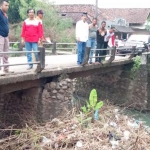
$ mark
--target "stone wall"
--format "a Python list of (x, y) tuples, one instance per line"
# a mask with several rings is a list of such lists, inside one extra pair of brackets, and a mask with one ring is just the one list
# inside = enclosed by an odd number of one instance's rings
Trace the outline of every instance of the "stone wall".
[(45, 84), (44, 86), (32, 88), (25, 90), (14, 92), (7, 94), (0, 95), (0, 125), (3, 126), (8, 126), (13, 124), (21, 126), (24, 126), (26, 122), (30, 123), (37, 122), (41, 122), (46, 121), (52, 119), (57, 116), (61, 115), (62, 113), (65, 114), (67, 109), (70, 107), (70, 101), (72, 97), (72, 87), (73, 89), (72, 81), (69, 79), (64, 79), (60, 81), (56, 79), (53, 81)]
[(39, 84), (35, 84), (34, 83), (35, 87), (7, 94), (0, 94), (0, 125), (4, 124), (5, 125), (19, 124), (22, 125), (29, 121), (32, 122), (36, 121), (37, 122), (42, 122), (50, 120), (54, 118), (62, 115), (64, 116), (71, 107), (72, 95), (81, 97), (88, 98), (91, 90), (94, 88), (97, 90), (98, 95), (98, 99), (103, 101), (122, 106), (130, 107), (141, 110), (150, 109), (150, 62), (149, 58), (146, 54), (144, 58), (147, 61), (142, 61), (142, 65), (138, 71), (139, 72), (131, 73), (132, 64), (124, 65), (121, 69), (121, 67), (106, 73), (100, 71), (96, 74), (92, 75), (91, 71), (91, 76), (85, 77), (80, 77), (72, 80), (66, 77), (56, 77), (45, 79)]
[(73, 87), (72, 80), (68, 79), (64, 79), (60, 81), (59, 80), (59, 79), (46, 84), (44, 87), (42, 95), (42, 103), (43, 107), (42, 112), (42, 116), (43, 120), (46, 120), (51, 119), (60, 115), (63, 113), (65, 113), (65, 109), (67, 109), (72, 106), (70, 106), (70, 101), (72, 97), (72, 93)]
[(132, 65), (126, 65), (121, 70), (104, 74), (99, 74), (87, 77), (82, 78), (78, 78), (76, 86), (76, 90), (75, 93), (80, 96), (83, 97), (89, 97), (90, 90), (91, 91), (94, 87), (97, 91), (99, 100), (103, 100), (108, 102), (122, 106), (131, 107), (139, 110), (148, 109), (148, 102), (147, 95), (148, 91), (147, 82), (147, 71), (142, 65), (138, 72), (135, 72), (136, 76), (135, 74), (134, 80), (131, 73), (131, 71)]

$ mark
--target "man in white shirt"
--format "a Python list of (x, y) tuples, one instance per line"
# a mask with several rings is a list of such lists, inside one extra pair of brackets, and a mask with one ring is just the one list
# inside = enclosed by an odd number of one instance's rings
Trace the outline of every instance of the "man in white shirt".
[(76, 37), (77, 43), (78, 53), (77, 64), (80, 65), (82, 64), (84, 57), (85, 50), (86, 46), (86, 43), (88, 39), (88, 35), (89, 31), (87, 30), (89, 30), (88, 23), (86, 21), (87, 17), (86, 13), (83, 13), (81, 20), (76, 23)]

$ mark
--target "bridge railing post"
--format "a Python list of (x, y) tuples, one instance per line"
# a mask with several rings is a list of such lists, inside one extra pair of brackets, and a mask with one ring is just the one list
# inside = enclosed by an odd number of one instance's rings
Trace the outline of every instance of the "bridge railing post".
[(36, 69), (35, 72), (40, 73), (45, 67), (45, 48), (43, 47), (38, 47), (38, 49), (40, 52), (38, 54), (39, 62), (41, 63), (38, 64)]
[(133, 58), (135, 54), (136, 46), (132, 46), (132, 51), (130, 56), (129, 59), (132, 59)]
[(53, 42), (52, 54), (55, 55), (56, 55), (56, 50), (57, 46), (56, 42)]
[(111, 47), (110, 50), (110, 58), (107, 62), (107, 63), (111, 63), (115, 58), (116, 51), (116, 47)]

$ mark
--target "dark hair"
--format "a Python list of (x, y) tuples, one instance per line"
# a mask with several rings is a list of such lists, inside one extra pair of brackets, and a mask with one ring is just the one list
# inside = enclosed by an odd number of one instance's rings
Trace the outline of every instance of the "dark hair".
[(105, 23), (106, 24), (105, 20), (104, 22), (103, 20), (101, 24)]
[(113, 27), (112, 25), (110, 29), (115, 29), (114, 25)]
[(27, 15), (28, 14), (30, 10), (33, 10), (35, 15), (35, 10), (31, 8), (30, 7), (27, 11)]
[(38, 10), (37, 12), (37, 16), (39, 14), (44, 14), (43, 11), (44, 10)]
[(87, 16), (87, 14), (88, 13), (84, 12), (83, 11), (82, 16)]
[(4, 4), (2, 3), (5, 2), (9, 3), (9, 1), (7, 0), (0, 0), (0, 4)]
[(92, 21), (95, 20), (97, 21), (97, 18), (93, 18)]

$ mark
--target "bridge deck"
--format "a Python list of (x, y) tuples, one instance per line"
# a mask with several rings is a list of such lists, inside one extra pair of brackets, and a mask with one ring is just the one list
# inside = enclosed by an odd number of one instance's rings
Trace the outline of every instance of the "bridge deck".
[[(45, 70), (44, 70), (39, 74), (37, 74), (33, 71), (36, 69), (36, 65), (33, 66), (35, 67), (31, 70), (29, 70), (25, 69), (29, 66), (12, 66), (9, 68), (15, 72), (12, 74), (8, 74), (4, 76), (0, 76), (0, 85), (8, 84), (13, 83), (31, 80), (35, 80), (41, 78), (55, 76), (61, 74), (65, 72), (66, 73), (79, 72), (93, 69), (106, 67), (109, 65), (102, 65), (98, 64), (89, 65), (84, 67), (78, 66), (76, 62), (77, 60), (77, 55), (59, 55), (55, 56), (46, 56), (46, 64)], [(116, 56), (115, 60), (108, 66), (118, 66), (124, 64), (131, 63), (132, 61), (133, 60), (129, 60), (127, 57), (122, 57)], [(12, 64), (21, 63), (25, 63), (27, 62), (27, 58), (25, 57), (12, 57), (10, 58), (9, 59), (9, 63)], [(108, 58), (109, 57), (105, 58), (108, 59)]]

